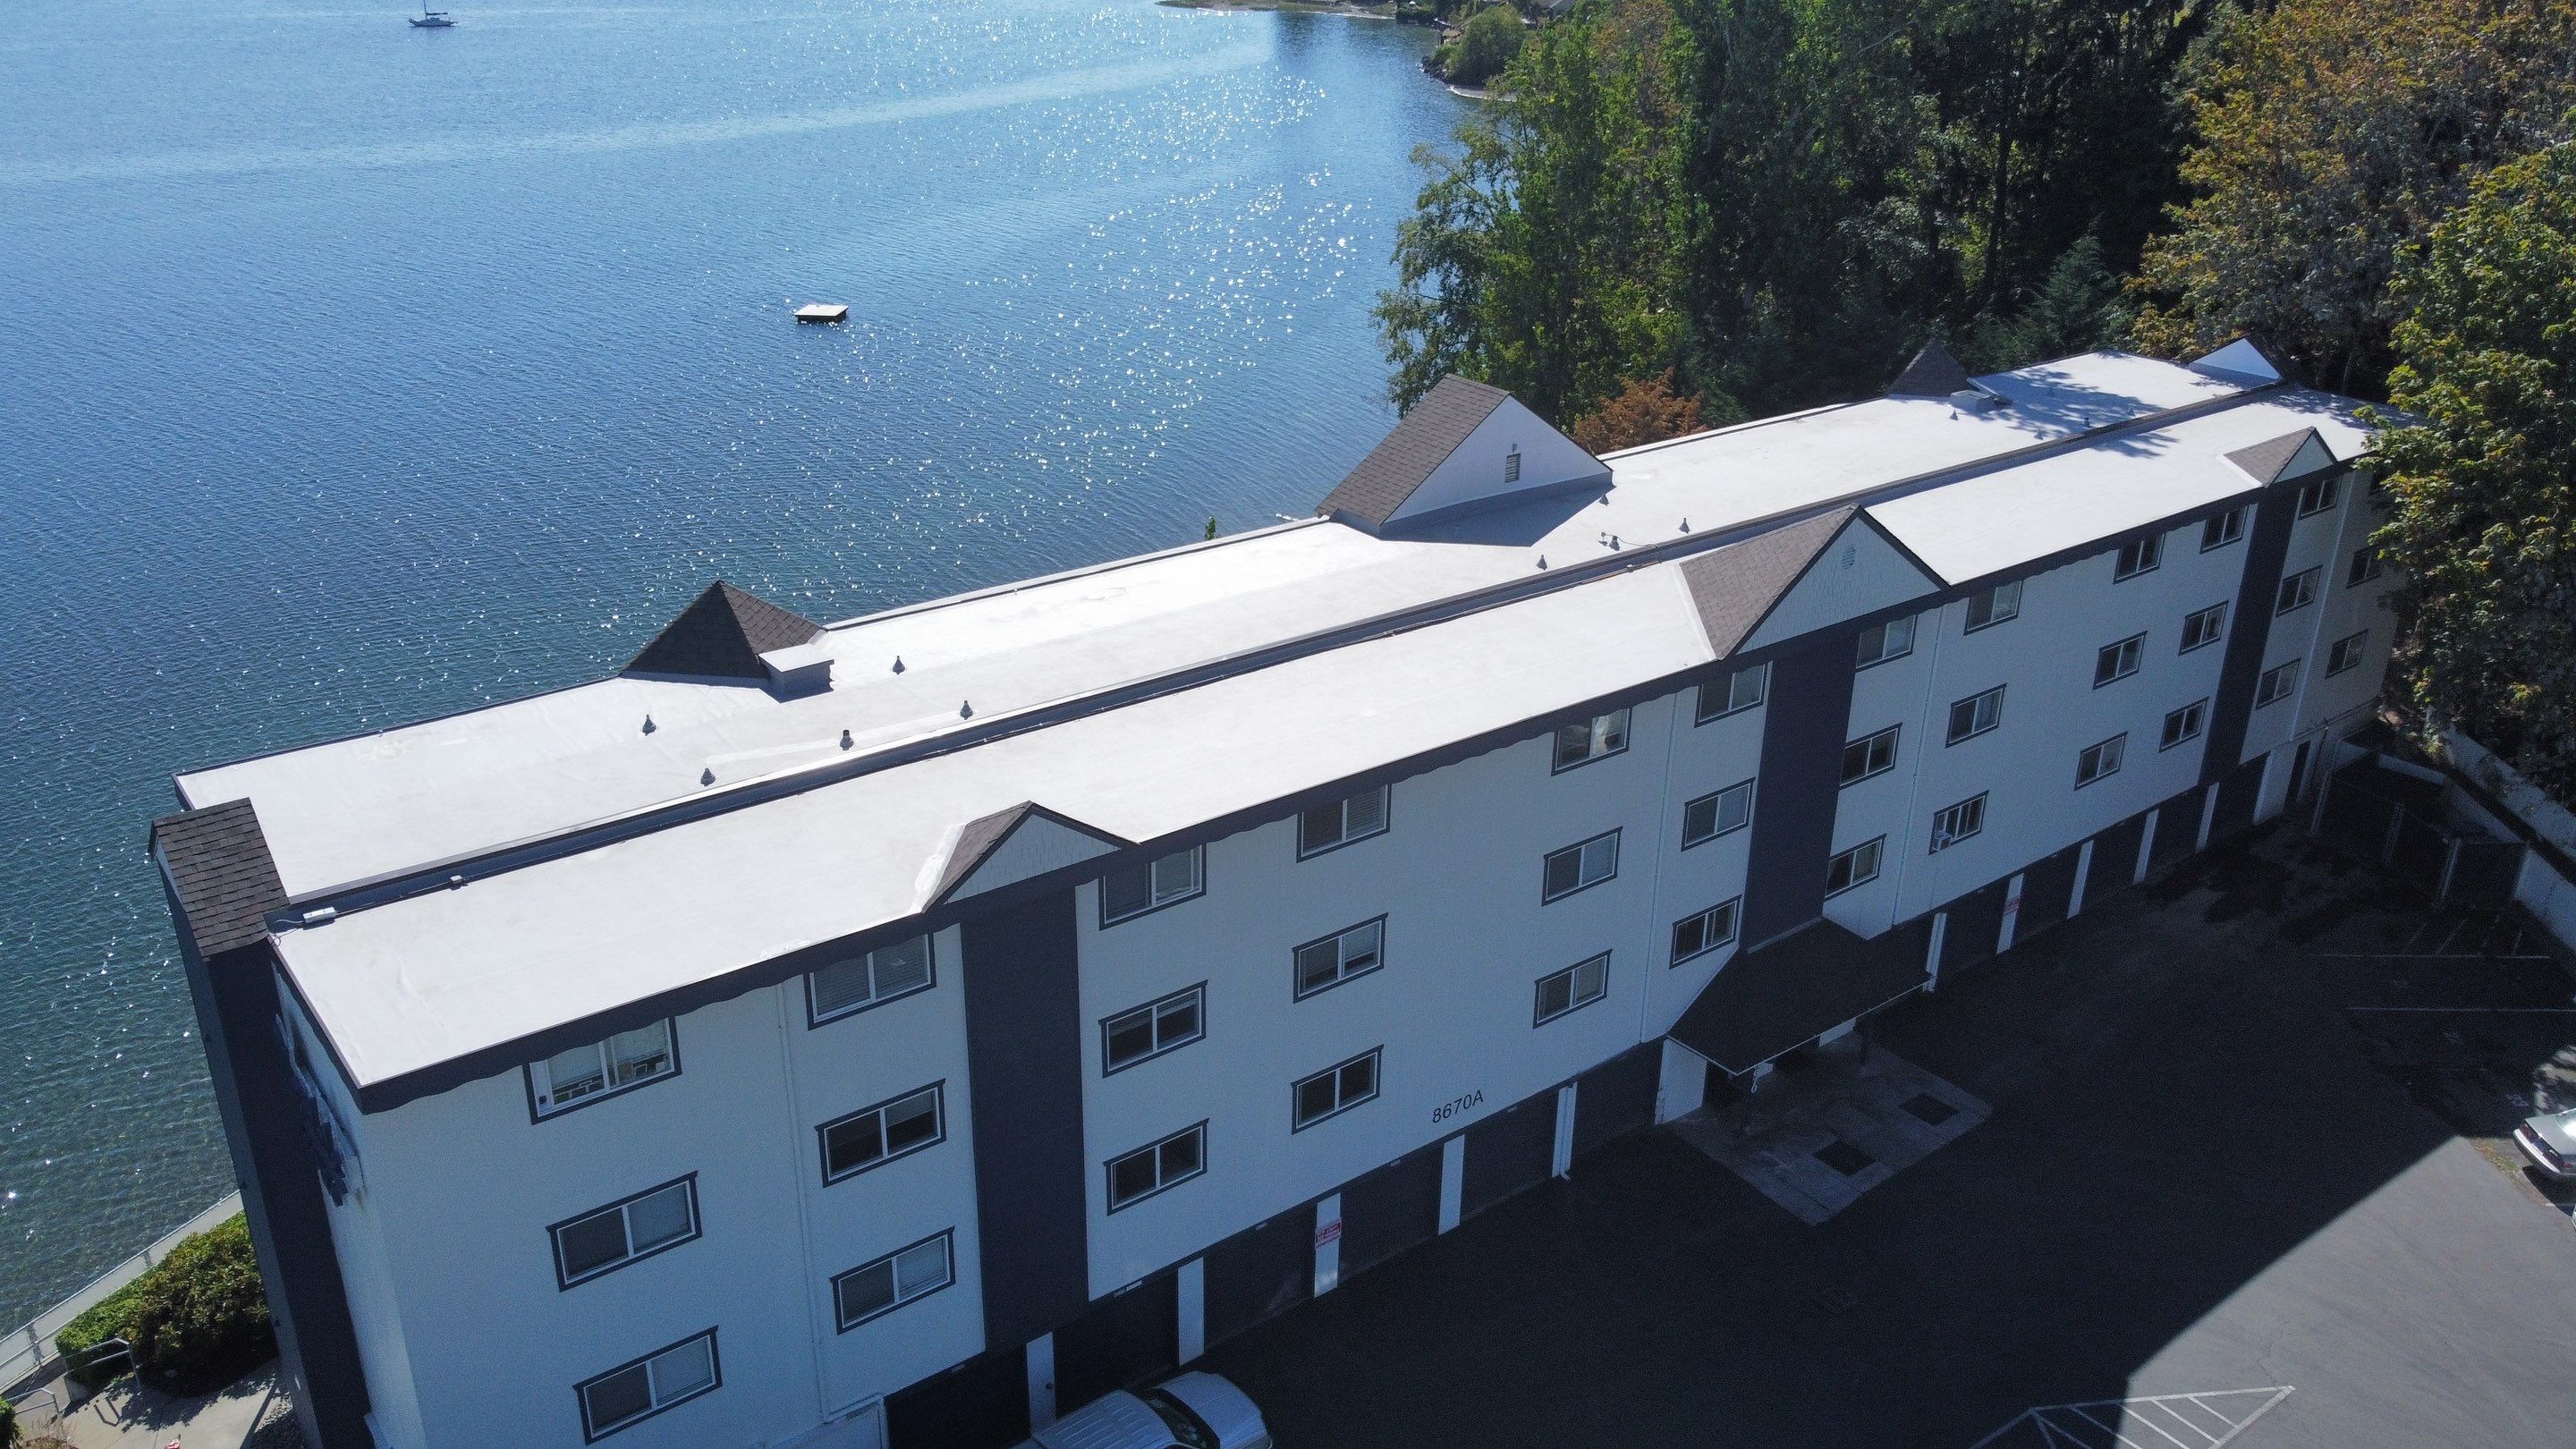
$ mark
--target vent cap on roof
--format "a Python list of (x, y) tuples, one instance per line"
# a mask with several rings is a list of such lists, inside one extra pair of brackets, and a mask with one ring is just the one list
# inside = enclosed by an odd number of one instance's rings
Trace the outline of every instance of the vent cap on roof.
[(821, 626), (719, 579), (705, 590), (626, 665), (626, 673), (771, 682), (774, 673), (762, 655), (809, 644), (824, 632)]
[(1607, 485), (1610, 469), (1505, 391), (1453, 375), (1444, 377), (1320, 504), (1318, 512), (1375, 532), (1465, 510), (1578, 487)]

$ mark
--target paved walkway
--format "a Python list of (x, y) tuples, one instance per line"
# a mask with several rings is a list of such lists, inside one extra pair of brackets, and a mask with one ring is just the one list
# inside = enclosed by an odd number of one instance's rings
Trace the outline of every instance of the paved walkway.
[[(272, 1364), (225, 1390), (204, 1398), (178, 1399), (141, 1385), (129, 1376), (79, 1404), (57, 1422), (40, 1401), (32, 1405), (23, 1429), (39, 1445), (48, 1435), (75, 1449), (301, 1449), (302, 1442)], [(63, 1394), (67, 1384), (59, 1380), (49, 1388)]]
[(1674, 1132), (1810, 1226), (1824, 1222), (1899, 1173), (1988, 1119), (1988, 1105), (1962, 1089), (1854, 1034), (1823, 1050), (1816, 1061), (1792, 1075), (1773, 1074), (1757, 1091), (1721, 1106), (1702, 1109), (1673, 1124)]

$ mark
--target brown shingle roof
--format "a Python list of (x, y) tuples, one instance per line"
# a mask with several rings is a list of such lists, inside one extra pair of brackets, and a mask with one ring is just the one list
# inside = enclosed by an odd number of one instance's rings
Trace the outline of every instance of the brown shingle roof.
[(689, 676), (767, 680), (768, 673), (760, 654), (806, 643), (823, 633), (821, 626), (719, 579), (705, 590), (626, 665), (626, 672)]
[(286, 904), (287, 898), (250, 800), (243, 799), (172, 815), (153, 822), (150, 843), (166, 863), (184, 926), (202, 958), (260, 941), (267, 932), (262, 917)]
[(1857, 510), (1845, 507), (1682, 562), (1680, 570), (1696, 606), (1708, 641), (1720, 659), (1734, 652)]
[(2227, 453), (2225, 458), (2259, 482), (2267, 484), (2279, 480), (2310, 439), (2317, 439), (2321, 448), (2325, 445), (2313, 427)]
[(1043, 817), (1078, 833), (1093, 837), (1114, 850), (1129, 843), (1031, 802), (1023, 802), (975, 819), (963, 827), (959, 838), (950, 851), (930, 900), (941, 903), (1025, 822), (1034, 817)]
[(1382, 526), (1426, 479), (1510, 396), (1505, 391), (1453, 375), (1444, 376), (1318, 506), (1322, 516), (1346, 515), (1374, 527)]

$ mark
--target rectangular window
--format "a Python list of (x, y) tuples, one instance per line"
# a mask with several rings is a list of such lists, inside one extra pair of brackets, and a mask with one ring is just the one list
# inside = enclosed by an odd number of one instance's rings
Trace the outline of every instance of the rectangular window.
[(712, 1328), (577, 1385), (576, 1390), (581, 1408), (586, 1443), (594, 1441), (720, 1387), (720, 1368), (716, 1347), (716, 1330)]
[(674, 1023), (667, 1019), (596, 1042), (576, 1047), (531, 1064), (526, 1068), (534, 1116), (541, 1119), (678, 1073)]
[(553, 1246), (560, 1288), (567, 1288), (700, 1237), (693, 1174), (550, 1226), (548, 1230)]
[(1298, 817), (1298, 859), (1304, 859), (1350, 843), (1385, 833), (1388, 827), (1388, 787), (1383, 785), (1372, 790), (1305, 810)]
[(1766, 663), (1734, 671), (1722, 678), (1704, 682), (1698, 686), (1695, 723), (1704, 723), (1763, 704), (1766, 695), (1768, 667)]
[(2321, 567), (2313, 567), (2281, 579), (2276, 600), (2276, 615), (2289, 613), (2312, 603), (2316, 596)]
[(1383, 963), (1384, 915), (1297, 947), (1293, 953), (1295, 999), (1301, 999), (1379, 969)]
[(1536, 983), (1533, 1026), (1541, 1025), (1605, 998), (1610, 955), (1605, 952), (1541, 978)]
[(2299, 496), (2296, 514), (2302, 518), (2325, 511), (2333, 507), (2339, 495), (2340, 475), (2330, 473), (2312, 481), (2303, 487)]
[(2250, 506), (2245, 505), (2205, 521), (2200, 547), (2204, 553), (2236, 542), (2243, 537)]
[(1203, 847), (1194, 847), (1149, 861), (1119, 865), (1103, 876), (1101, 884), (1101, 923), (1103, 928), (1203, 894), (1204, 888)]
[(2228, 605), (2223, 602), (2188, 614), (2182, 624), (2179, 653), (2188, 653), (2219, 641), (2223, 636)]
[(1832, 857), (1828, 864), (1826, 894), (1830, 896), (1874, 880), (1879, 875), (1884, 836), (1863, 843)]
[(2370, 635), (2366, 630), (2337, 641), (2331, 646), (2327, 671), (2330, 676), (2342, 673), (2362, 663)]
[(1379, 1049), (1374, 1049), (1292, 1084), (1292, 1131), (1299, 1131), (1379, 1096)]
[(2259, 708), (2289, 696), (2298, 688), (2301, 660), (2294, 660), (2264, 672), (2259, 680), (2254, 705)]
[(1687, 802), (1685, 806), (1682, 845), (1686, 849), (1744, 827), (1749, 822), (1754, 793), (1754, 781), (1746, 780), (1709, 795)]
[(1895, 764), (1900, 727), (1891, 727), (1865, 737), (1848, 742), (1844, 748), (1839, 783), (1846, 786), (1891, 770)]
[(2208, 701), (2204, 698), (2169, 713), (2163, 719), (2160, 737), (2160, 750), (2169, 749), (2199, 737), (2205, 727)]
[(1731, 943), (1736, 939), (1740, 909), (1740, 896), (1677, 922), (1672, 931), (1671, 965), (1677, 965)]
[(1910, 654), (1914, 645), (1915, 619), (1908, 616), (1865, 628), (1859, 633), (1856, 651), (1856, 668), (1864, 668)]
[(1936, 853), (1975, 836), (1983, 830), (1988, 794), (1982, 793), (1939, 811), (1934, 819), (1930, 843), (1930, 853)]
[(1205, 1121), (1162, 1140), (1109, 1161), (1106, 1165), (1108, 1188), (1108, 1210), (1113, 1212), (1202, 1174), (1205, 1170)]
[(2379, 553), (2375, 548), (2365, 546), (2352, 553), (2347, 572), (2347, 587), (2357, 587), (2381, 577), (2382, 565)]
[(2156, 569), (2160, 566), (2164, 539), (2158, 534), (2135, 540), (2123, 546), (2118, 552), (2115, 562), (2114, 581), (2119, 582)]
[(2093, 684), (2097, 688), (2137, 673), (2141, 665), (2145, 635), (2141, 634), (2101, 648), (2098, 652)]
[(1969, 596), (1966, 605), (1965, 632), (1974, 632), (2016, 618), (2020, 612), (2023, 581), (2016, 580), (2003, 583)]
[(1999, 686), (1953, 703), (1949, 710), (1946, 744), (1953, 745), (1996, 728), (2000, 722), (2005, 689)]
[(1614, 877), (1618, 868), (1619, 831), (1614, 831), (1550, 853), (1545, 857), (1543, 869), (1543, 903), (1552, 902)]
[(1203, 1039), (1204, 982), (1133, 1009), (1105, 1018), (1101, 1021), (1103, 1076), (1108, 1075), (1147, 1059)]
[(932, 938), (926, 934), (825, 965), (806, 975), (810, 1027), (929, 988), (934, 982)]
[(953, 1284), (952, 1229), (845, 1272), (831, 1279), (839, 1331), (845, 1332), (915, 1300)]
[(1559, 772), (1625, 751), (1628, 743), (1630, 709), (1622, 708), (1587, 719), (1571, 722), (1559, 727), (1555, 734), (1552, 770)]
[(872, 1106), (817, 1127), (826, 1185), (944, 1141), (944, 1114), (942, 1110), (942, 1084), (935, 1084)]
[(2125, 733), (2086, 747), (2079, 752), (2075, 786), (2081, 788), (2118, 771), (2123, 763), (2126, 737)]

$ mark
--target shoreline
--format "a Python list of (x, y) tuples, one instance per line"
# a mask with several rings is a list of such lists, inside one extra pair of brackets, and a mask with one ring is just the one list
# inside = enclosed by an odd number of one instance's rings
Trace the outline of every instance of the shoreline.
[(1354, 0), (1157, 0), (1158, 4), (1170, 7), (1225, 13), (1277, 12), (1338, 15), (1352, 19), (1382, 21), (1398, 20), (1394, 3), (1364, 4)]

